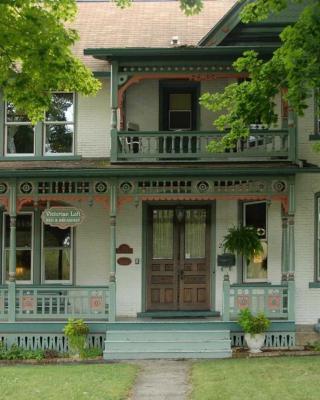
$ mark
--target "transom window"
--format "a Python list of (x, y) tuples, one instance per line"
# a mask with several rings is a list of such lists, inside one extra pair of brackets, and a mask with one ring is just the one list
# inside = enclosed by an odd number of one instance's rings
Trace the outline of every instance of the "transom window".
[(267, 207), (266, 202), (252, 202), (248, 203), (243, 203), (243, 222), (245, 226), (249, 226), (254, 227), (257, 231), (260, 238), (263, 249), (263, 253), (259, 254), (249, 263), (245, 260), (242, 261), (244, 266), (243, 271), (244, 275), (243, 277), (245, 282), (263, 282), (267, 281), (268, 273), (268, 258), (267, 225)]
[(16, 109), (12, 103), (6, 103), (5, 111), (5, 156), (26, 156), (41, 155), (41, 150), (43, 155), (69, 155), (74, 154), (74, 135), (75, 131), (74, 127), (75, 123), (74, 118), (74, 108), (75, 98), (74, 93), (56, 92), (52, 94), (52, 99), (50, 107), (48, 111), (45, 115), (44, 122), (33, 126), (27, 116)]
[[(32, 269), (33, 261), (33, 214), (25, 212), (18, 215), (16, 221), (16, 280), (20, 283), (28, 283), (32, 282), (33, 274), (33, 267)], [(4, 276), (4, 281), (8, 281), (9, 265), (10, 243), (10, 217), (8, 214), (4, 214), (3, 219), (3, 254)]]

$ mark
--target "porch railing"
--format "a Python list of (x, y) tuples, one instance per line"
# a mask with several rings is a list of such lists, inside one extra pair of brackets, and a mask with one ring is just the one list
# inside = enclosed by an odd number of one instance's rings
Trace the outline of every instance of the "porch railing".
[(243, 309), (248, 308), (254, 313), (263, 312), (269, 319), (294, 320), (294, 281), (279, 285), (274, 285), (260, 286), (235, 284), (231, 285), (225, 281), (224, 284), (224, 293), (223, 316), (223, 320), (236, 320), (239, 316), (239, 312)]
[[(100, 287), (91, 287), (83, 286), (73, 287), (53, 286), (49, 286), (42, 286), (16, 287), (15, 319), (18, 321), (25, 320), (65, 320), (69, 318), (81, 318), (89, 320), (109, 320), (112, 312), (111, 302), (114, 300), (109, 286)], [(8, 292), (7, 288), (0, 288), (0, 320), (7, 320), (9, 315)]]
[(222, 137), (221, 132), (176, 131), (141, 132), (123, 131), (117, 132), (116, 149), (116, 157), (117, 161), (184, 161), (188, 160), (193, 161), (236, 161), (249, 159), (258, 160), (278, 160), (289, 159), (289, 139), (288, 130), (262, 130), (252, 130), (249, 137), (244, 140), (238, 140), (235, 148), (222, 153), (213, 153), (208, 151), (207, 147), (209, 143)]

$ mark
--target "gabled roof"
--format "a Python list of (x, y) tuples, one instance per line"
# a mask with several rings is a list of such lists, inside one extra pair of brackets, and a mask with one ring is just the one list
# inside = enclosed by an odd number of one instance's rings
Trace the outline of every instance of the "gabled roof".
[(171, 42), (172, 36), (179, 36), (179, 45), (196, 46), (199, 41), (226, 13), (238, 0), (205, 0), (203, 11), (197, 15), (189, 17), (184, 15), (179, 6), (179, 1), (160, 1), (134, 2), (129, 8), (121, 9), (111, 2), (82, 1), (77, 3), (78, 9), (78, 14), (73, 26), (80, 33), (80, 39), (74, 47), (74, 52), (89, 67), (95, 71), (102, 71), (107, 69), (106, 61), (97, 60), (88, 55), (84, 56), (83, 52), (84, 48), (123, 48), (127, 47), (164, 48), (172, 47)]
[(240, 46), (277, 45), (281, 42), (279, 35), (284, 27), (295, 22), (299, 15), (305, 4), (295, 4), (289, 3), (289, 7), (277, 14), (271, 14), (266, 20), (259, 22), (246, 24), (241, 22), (240, 16), (241, 12), (246, 5), (253, 0), (246, 0), (241, 2), (237, 2), (213, 27), (198, 43), (199, 46)]

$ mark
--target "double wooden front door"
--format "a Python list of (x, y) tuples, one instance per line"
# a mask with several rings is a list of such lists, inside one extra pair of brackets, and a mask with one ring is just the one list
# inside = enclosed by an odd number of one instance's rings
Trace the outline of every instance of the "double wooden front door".
[(160, 207), (150, 207), (148, 211), (148, 251), (147, 274), (147, 310), (210, 310), (210, 265), (209, 261), (210, 233), (210, 216), (209, 207), (203, 206), (164, 206)]

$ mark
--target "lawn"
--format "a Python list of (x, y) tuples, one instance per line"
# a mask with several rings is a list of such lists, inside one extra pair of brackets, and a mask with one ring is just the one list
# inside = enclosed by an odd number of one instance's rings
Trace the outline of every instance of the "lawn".
[(35, 366), (15, 366), (1, 367), (0, 374), (0, 398), (7, 400), (74, 400), (119, 400), (126, 399), (135, 378), (137, 371), (137, 367), (132, 365), (120, 364), (101, 364), (97, 365), (75, 365)]
[(320, 357), (290, 357), (285, 358), (267, 358), (222, 360), (199, 362), (194, 363), (192, 367), (191, 378), (193, 389), (191, 399), (196, 400), (294, 400), (319, 400), (320, 392)]

